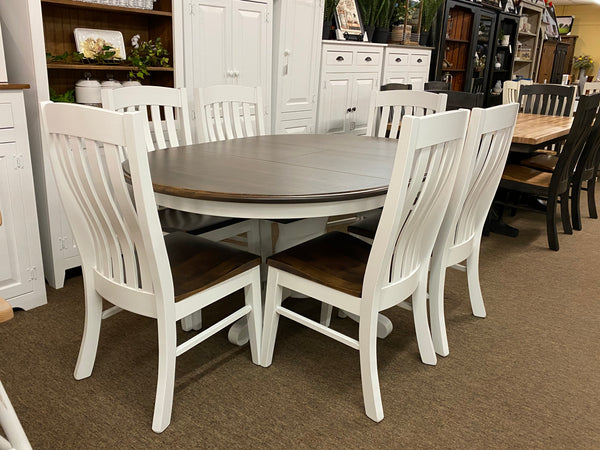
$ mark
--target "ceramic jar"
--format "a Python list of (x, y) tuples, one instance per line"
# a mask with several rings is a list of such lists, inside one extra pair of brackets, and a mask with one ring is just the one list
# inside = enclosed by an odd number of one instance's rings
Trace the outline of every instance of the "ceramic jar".
[(102, 101), (101, 98), (101, 86), (98, 80), (92, 79), (90, 72), (84, 74), (85, 78), (76, 82), (75, 87), (75, 97), (77, 103), (95, 106), (101, 106)]

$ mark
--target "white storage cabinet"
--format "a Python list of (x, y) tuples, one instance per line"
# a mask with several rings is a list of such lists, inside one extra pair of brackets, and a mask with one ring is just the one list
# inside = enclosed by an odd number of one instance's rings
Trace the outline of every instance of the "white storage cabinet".
[(428, 81), (431, 57), (431, 49), (424, 48), (387, 46), (384, 51), (382, 84), (394, 83), (411, 84), (413, 90), (424, 90), (424, 83)]
[(318, 133), (349, 133), (361, 135), (366, 133), (371, 91), (379, 89), (381, 80), (384, 46), (379, 44), (363, 44), (332, 42), (323, 42), (322, 48), (321, 71), (318, 117)]
[(14, 307), (30, 309), (47, 303), (35, 200), (34, 188), (23, 93), (16, 85), (2, 85), (0, 89), (0, 270), (0, 296), (4, 298)]

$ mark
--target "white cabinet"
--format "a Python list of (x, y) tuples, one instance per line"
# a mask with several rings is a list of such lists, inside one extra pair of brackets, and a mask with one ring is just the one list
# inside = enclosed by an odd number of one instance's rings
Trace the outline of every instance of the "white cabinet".
[(382, 84), (395, 83), (411, 84), (413, 90), (424, 90), (424, 83), (428, 81), (431, 57), (431, 50), (424, 48), (412, 48), (389, 46), (384, 49), (384, 56)]
[(223, 0), (183, 0), (184, 4), (183, 12), (184, 64), (185, 82), (191, 102), (193, 101), (193, 88), (227, 84), (237, 84), (247, 86), (261, 86), (266, 117), (265, 123), (270, 130), (272, 22), (272, 4), (267, 1)]
[(383, 54), (383, 45), (376, 45), (331, 43), (323, 42), (321, 66), (321, 81), (319, 97), (318, 122), (318, 133), (342, 133), (365, 134), (368, 116), (370, 99), (373, 90), (378, 90), (380, 86)]
[(0, 296), (8, 300), (12, 307), (28, 309), (47, 303), (44, 282), (40, 242), (36, 209), (33, 179), (24, 103), (22, 90), (4, 88), (11, 86), (3, 86), (0, 90), (0, 270)]
[(324, 0), (274, 0), (273, 53), (273, 99), (272, 103), (273, 133), (279, 134), (290, 133), (314, 133), (316, 127), (317, 103), (323, 12)]

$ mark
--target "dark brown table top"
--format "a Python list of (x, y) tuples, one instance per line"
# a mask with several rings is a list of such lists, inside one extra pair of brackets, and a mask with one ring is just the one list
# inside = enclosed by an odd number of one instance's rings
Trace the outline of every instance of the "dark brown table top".
[(187, 198), (223, 202), (252, 203), (301, 203), (342, 201), (384, 195), (387, 191), (397, 144), (396, 140), (349, 135), (270, 135), (186, 146), (149, 152), (149, 162), (155, 193)]

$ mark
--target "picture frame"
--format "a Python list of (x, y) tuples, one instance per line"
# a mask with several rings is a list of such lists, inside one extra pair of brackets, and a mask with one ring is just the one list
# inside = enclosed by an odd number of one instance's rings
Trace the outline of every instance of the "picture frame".
[(556, 16), (558, 28), (559, 35), (569, 35), (571, 32), (575, 16)]
[(357, 4), (357, 0), (339, 0), (334, 11), (334, 15), (336, 26), (336, 36), (337, 40), (352, 40), (361, 41), (366, 40), (366, 34), (362, 22)]
[(126, 59), (126, 54), (124, 41), (122, 33), (118, 31), (83, 28), (74, 28), (74, 35), (77, 52), (82, 53), (86, 59), (96, 59), (97, 55), (103, 52), (103, 46), (107, 45), (115, 49), (115, 55), (110, 59), (114, 61), (118, 61)]
[(514, 0), (502, 0), (502, 10), (505, 12), (512, 13), (516, 13), (516, 7), (514, 2), (512, 1)]

